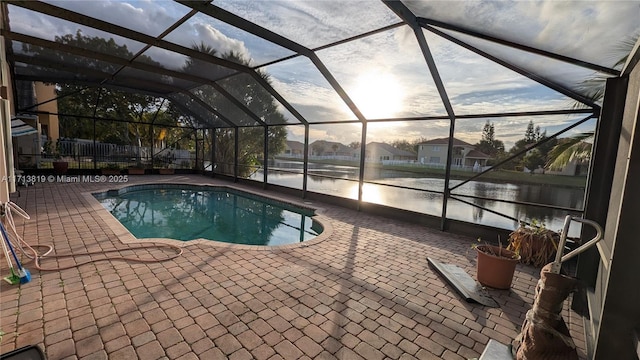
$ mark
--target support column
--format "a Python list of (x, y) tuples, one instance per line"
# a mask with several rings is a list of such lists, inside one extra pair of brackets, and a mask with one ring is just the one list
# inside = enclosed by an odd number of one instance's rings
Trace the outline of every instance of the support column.
[[(610, 249), (611, 254), (602, 260), (609, 263), (605, 270), (601, 267), (596, 283), (596, 291), (600, 290), (603, 294), (600, 319), (597, 331), (593, 359), (601, 360), (614, 358), (618, 360), (638, 359), (637, 353), (639, 346), (637, 335), (640, 324), (640, 292), (637, 287), (640, 268), (640, 242), (637, 237), (640, 232), (640, 222), (637, 217), (640, 212), (640, 192), (637, 185), (640, 181), (640, 132), (638, 128), (640, 117), (640, 65), (630, 71), (628, 88), (623, 113), (621, 130), (613, 178), (607, 219), (603, 243)], [(640, 53), (636, 47), (636, 56)]]
[[(604, 99), (601, 113), (597, 123), (592, 151), (592, 159), (588, 175), (587, 187), (585, 191), (585, 197), (584, 218), (595, 221), (604, 228), (609, 208), (609, 203), (619, 141), (621, 132), (625, 98), (628, 84), (628, 78), (609, 78), (606, 83)], [(597, 249), (593, 248), (579, 256), (577, 267), (577, 277), (587, 283), (590, 287), (594, 287), (598, 270), (600, 259)], [(583, 296), (575, 296), (572, 306), (578, 313), (587, 313), (586, 300)], [(586, 241), (594, 237), (596, 233), (592, 227), (582, 227), (581, 240)]]
[(305, 125), (304, 123), (305, 129), (304, 140), (303, 169), (303, 199), (306, 198), (307, 190), (308, 165), (309, 159), (309, 138), (310, 126), (307, 122)]

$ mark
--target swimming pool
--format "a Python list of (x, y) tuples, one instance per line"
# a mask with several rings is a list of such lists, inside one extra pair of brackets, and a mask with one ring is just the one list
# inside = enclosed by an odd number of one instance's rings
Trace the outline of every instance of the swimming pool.
[(92, 194), (111, 214), (137, 238), (166, 238), (184, 241), (203, 239), (239, 244), (258, 245), (281, 245), (308, 241), (323, 232), (322, 226), (312, 218), (315, 211), (229, 188), (203, 186), (158, 184), (156, 185), (138, 185)]

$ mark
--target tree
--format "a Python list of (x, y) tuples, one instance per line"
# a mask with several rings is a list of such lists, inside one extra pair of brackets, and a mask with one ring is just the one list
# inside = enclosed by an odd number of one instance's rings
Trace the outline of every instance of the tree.
[[(533, 121), (529, 121), (523, 138), (517, 141), (509, 151), (509, 155), (512, 155), (521, 152), (526, 149), (528, 150), (524, 157), (520, 160), (515, 160), (505, 164), (505, 168), (515, 168), (519, 165), (531, 169), (532, 164), (534, 164), (535, 168), (546, 163), (547, 158), (550, 151), (557, 142), (557, 139), (550, 139), (539, 145), (534, 149), (538, 152), (532, 155), (534, 143), (535, 144), (547, 139), (546, 131), (541, 131), (540, 127), (535, 125)], [(524, 160), (528, 155), (531, 155), (531, 159)], [(540, 157), (542, 160), (543, 164), (538, 164)]]
[(532, 120), (528, 123), (527, 129), (525, 133), (524, 139), (527, 144), (532, 144), (538, 141), (541, 137), (540, 131), (540, 127), (538, 126), (534, 128), (534, 124)]
[(482, 138), (475, 146), (477, 150), (482, 152), (495, 158), (503, 155), (505, 150), (504, 148), (504, 144), (502, 141), (495, 139), (495, 131), (494, 124), (487, 121), (483, 128), (482, 134)]
[(538, 149), (533, 149), (527, 153), (524, 157), (522, 161), (522, 165), (528, 169), (532, 172), (545, 164), (545, 159), (543, 155)]
[(333, 151), (335, 157), (336, 154), (337, 156), (337, 151), (339, 148), (338, 144), (333, 144), (331, 147)]
[[(116, 122), (108, 120), (100, 120), (100, 118), (117, 119), (128, 121), (142, 121), (144, 114), (153, 113), (160, 107), (161, 99), (150, 96), (121, 91), (102, 87), (89, 88), (71, 84), (57, 84), (56, 89), (59, 98), (57, 102), (59, 113), (77, 115), (83, 117), (60, 115), (60, 133), (61, 137), (93, 139), (95, 122), (96, 141), (114, 141), (121, 144), (132, 143), (131, 138), (135, 138), (135, 143), (149, 145), (150, 139), (143, 138), (140, 132), (123, 122)], [(23, 52), (34, 54), (51, 60), (52, 62), (66, 64), (71, 67), (91, 69), (102, 72), (105, 76), (115, 73), (121, 66), (113, 64), (49, 49), (35, 45), (23, 44)], [(129, 51), (126, 45), (118, 45), (113, 38), (108, 39), (84, 35), (79, 29), (75, 34), (68, 34), (54, 37), (54, 41), (127, 59), (132, 58), (134, 54)], [(147, 56), (142, 55), (137, 60), (156, 66), (162, 66)]]
[(595, 132), (585, 132), (572, 137), (560, 140), (551, 150), (548, 157), (546, 165), (549, 168), (553, 170), (560, 170), (573, 160), (580, 161), (589, 161), (591, 154), (591, 150), (592, 144), (586, 141), (592, 138)]
[[(215, 156), (216, 162), (228, 166), (233, 166), (235, 155), (235, 132), (232, 125), (250, 125), (238, 128), (238, 152), (239, 176), (244, 177), (250, 176), (264, 158), (264, 144), (265, 130), (250, 116), (210, 85), (204, 85), (192, 90), (193, 94), (215, 109), (225, 118), (233, 123), (227, 128), (219, 130), (216, 135)], [(247, 106), (249, 110), (266, 124), (282, 124), (286, 123), (284, 116), (279, 110), (276, 102), (269, 92), (248, 76), (238, 75), (226, 78), (223, 83), (223, 88), (233, 97)], [(287, 132), (285, 126), (269, 126), (267, 131), (268, 153), (272, 156), (282, 152), (286, 145)], [(199, 74), (223, 71), (220, 67), (195, 59), (190, 58), (185, 63), (183, 71), (194, 74)], [(248, 65), (248, 61), (238, 54), (231, 52), (222, 55), (222, 58), (238, 63)], [(218, 52), (207, 44), (202, 43), (193, 47), (197, 51), (214, 55)], [(261, 71), (257, 72), (265, 81), (270, 82), (269, 76)], [(228, 168), (223, 172), (232, 173)]]
[(325, 150), (325, 149), (324, 145), (320, 144), (314, 144), (312, 147), (313, 153), (318, 156), (322, 156)]
[(394, 148), (405, 151), (413, 153), (417, 153), (416, 148), (414, 141), (409, 141), (405, 139), (397, 139), (393, 141), (392, 140), (391, 144)]

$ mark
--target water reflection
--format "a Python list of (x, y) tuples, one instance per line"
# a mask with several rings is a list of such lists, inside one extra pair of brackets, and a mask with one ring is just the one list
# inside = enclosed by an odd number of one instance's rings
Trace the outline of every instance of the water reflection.
[(119, 196), (101, 198), (100, 202), (137, 238), (168, 238), (187, 241), (200, 238), (235, 243), (254, 245), (278, 245), (303, 241), (314, 238), (318, 233), (312, 219), (308, 216), (288, 210), (279, 205), (225, 191), (203, 191), (172, 189), (155, 189), (129, 192)]
[[(580, 209), (584, 206), (584, 189), (580, 188), (527, 184), (499, 183), (472, 181), (455, 190), (455, 194), (481, 197), (486, 199), (459, 198), (479, 206), (474, 206), (452, 199), (447, 203), (447, 218), (512, 230), (518, 226), (518, 220), (529, 221), (536, 219), (545, 223), (551, 230), (558, 230), (562, 227), (565, 215), (580, 215), (562, 210), (557, 210), (534, 206), (506, 203), (498, 200), (505, 200)], [(367, 180), (374, 181), (380, 184), (365, 183), (363, 187), (363, 201), (403, 209), (441, 217), (444, 179), (412, 177), (418, 175), (389, 170), (381, 171), (370, 171), (367, 167)], [(330, 166), (324, 166), (321, 173), (342, 178), (336, 179), (309, 175), (307, 190), (352, 199), (358, 199), (358, 182), (345, 179), (350, 178), (356, 173), (338, 169), (332, 170)], [(291, 174), (274, 172), (269, 174), (269, 182), (285, 186), (292, 181)], [(579, 224), (572, 224), (570, 236), (578, 236), (580, 228)], [(460, 184), (461, 180), (451, 180), (451, 187)], [(381, 184), (395, 185), (419, 190), (398, 188)], [(510, 219), (492, 212), (508, 215)], [(303, 175), (292, 175), (297, 177), (301, 181)]]

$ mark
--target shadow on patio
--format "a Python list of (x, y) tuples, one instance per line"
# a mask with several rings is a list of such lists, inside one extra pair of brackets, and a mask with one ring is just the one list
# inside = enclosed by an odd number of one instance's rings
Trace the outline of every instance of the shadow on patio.
[[(323, 204), (312, 204), (323, 208), (322, 214), (330, 220), (334, 231), (328, 239), (292, 247), (254, 250), (204, 244), (186, 245), (183, 256), (174, 260), (158, 263), (97, 262), (58, 272), (40, 272), (25, 264), (32, 272), (32, 282), (18, 286), (2, 283), (1, 353), (29, 344), (39, 344), (51, 359), (79, 358), (146, 359), (201, 359), (228, 358), (244, 359), (309, 358), (380, 359), (384, 358), (463, 359), (478, 357), (491, 337), (506, 344), (515, 337), (532, 302), (538, 270), (519, 264), (511, 291), (490, 291), (501, 307), (493, 309), (466, 303), (427, 265), (427, 256), (463, 267), (471, 276), (475, 275), (475, 257), (467, 252), (473, 239)], [(85, 183), (40, 183), (20, 191), (22, 196), (13, 200), (32, 215), (32, 220), (18, 221), (18, 229), (29, 243), (52, 243), (58, 253), (96, 249), (126, 248), (106, 222), (87, 203), (81, 193), (105, 188), (105, 184)], [(217, 184), (221, 182), (199, 176), (177, 176), (172, 178), (153, 176), (132, 177), (129, 184), (159, 180), (180, 182)], [(56, 260), (45, 260), (44, 266), (55, 266)], [(300, 200), (269, 192), (292, 201)]]

